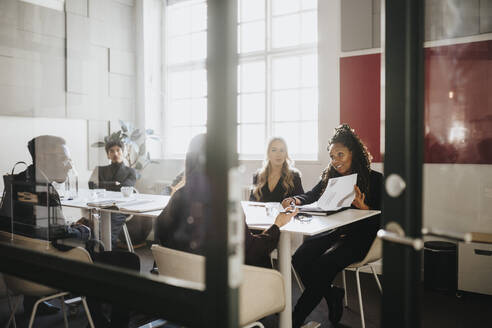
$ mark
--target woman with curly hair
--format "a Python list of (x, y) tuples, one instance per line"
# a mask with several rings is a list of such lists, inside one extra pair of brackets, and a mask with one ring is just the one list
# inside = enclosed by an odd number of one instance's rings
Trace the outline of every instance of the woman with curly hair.
[[(341, 288), (331, 286), (336, 274), (351, 264), (362, 260), (367, 253), (376, 235), (380, 222), (380, 216), (376, 216), (306, 239), (293, 256), (292, 262), (295, 269), (300, 276), (305, 288), (293, 311), (293, 327), (300, 327), (306, 318), (324, 297), (329, 309), (329, 320), (335, 325), (340, 321), (343, 310), (342, 302), (345, 291)], [(328, 167), (323, 171), (319, 183), (309, 192), (286, 199), (281, 203), (285, 207), (294, 202), (298, 205), (313, 203), (320, 198), (331, 178), (357, 173), (357, 184), (353, 187), (356, 195), (351, 207), (359, 209), (381, 209), (382, 174), (370, 169), (371, 157), (366, 147), (354, 131), (346, 123), (335, 129), (335, 133), (329, 142), (328, 149), (331, 161)]]
[(269, 142), (267, 148), (267, 156), (262, 168), (257, 171), (253, 178), (253, 182), (254, 188), (250, 196), (250, 201), (269, 202), (280, 202), (287, 197), (304, 193), (301, 181), (300, 172), (293, 167), (293, 163), (288, 154), (287, 145), (284, 139), (279, 137), (274, 137)]

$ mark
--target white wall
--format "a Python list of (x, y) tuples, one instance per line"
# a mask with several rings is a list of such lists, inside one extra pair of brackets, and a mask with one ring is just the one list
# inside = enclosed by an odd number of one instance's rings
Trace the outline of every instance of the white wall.
[[(80, 186), (87, 186), (87, 182), (91, 172), (87, 168), (88, 155), (87, 136), (87, 121), (84, 120), (47, 118), (31, 118), (0, 116), (0, 150), (3, 154), (0, 157), (0, 174), (3, 175), (10, 172), (14, 164), (18, 161), (24, 161), (30, 165), (32, 162), (31, 157), (28, 151), (27, 146), (28, 141), (37, 136), (47, 134), (59, 136), (65, 139), (70, 150), (73, 161), (79, 174), (79, 182)], [(15, 172), (23, 170), (24, 166), (20, 165)], [(3, 178), (0, 182), (0, 190), (3, 190)]]

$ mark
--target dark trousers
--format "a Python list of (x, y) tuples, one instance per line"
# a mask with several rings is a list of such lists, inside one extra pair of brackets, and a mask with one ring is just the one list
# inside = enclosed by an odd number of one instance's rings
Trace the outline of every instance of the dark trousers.
[(115, 248), (118, 237), (126, 220), (127, 216), (127, 215), (119, 213), (111, 213), (111, 238), (112, 248)]
[(294, 327), (298, 327), (303, 323), (306, 318), (319, 303), (323, 297), (328, 300), (330, 297), (331, 285), (336, 275), (349, 265), (361, 259), (361, 246), (357, 236), (350, 236), (337, 229), (332, 231), (306, 239), (293, 256), (292, 263), (304, 285), (305, 289), (294, 308), (293, 317), (293, 323)]

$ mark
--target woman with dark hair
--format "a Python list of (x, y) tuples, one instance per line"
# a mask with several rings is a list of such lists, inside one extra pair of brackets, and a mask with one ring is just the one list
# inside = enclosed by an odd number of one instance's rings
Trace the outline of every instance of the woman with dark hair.
[[(344, 295), (344, 289), (332, 286), (332, 282), (337, 274), (352, 263), (362, 260), (367, 253), (374, 239), (379, 228), (379, 215), (306, 239), (293, 256), (292, 262), (295, 269), (300, 276), (305, 288), (293, 311), (293, 327), (300, 327), (306, 318), (324, 297), (329, 307), (329, 319), (333, 324), (337, 324), (341, 318), (343, 310), (342, 300)], [(346, 123), (335, 129), (335, 133), (329, 142), (328, 149), (331, 161), (328, 167), (323, 171), (319, 183), (309, 192), (286, 199), (281, 203), (284, 207), (289, 206), (293, 201), (297, 205), (309, 204), (319, 200), (331, 178), (357, 173), (357, 183), (354, 187), (355, 195), (352, 207), (358, 209), (381, 209), (382, 174), (370, 169), (371, 157), (366, 147), (354, 131)]]
[(267, 154), (263, 167), (256, 172), (253, 178), (254, 189), (253, 189), (250, 197), (250, 201), (268, 202), (281, 202), (284, 198), (299, 194), (303, 194), (304, 192), (301, 181), (300, 172), (293, 167), (293, 162), (289, 157), (286, 143), (284, 139), (279, 137), (274, 137), (269, 142), (267, 148)]
[[(172, 195), (168, 204), (156, 220), (156, 236), (161, 245), (178, 250), (203, 255), (204, 253), (204, 241), (206, 233), (206, 207), (210, 201), (210, 194), (205, 174), (205, 135), (201, 134), (193, 138), (186, 154), (184, 184)], [(281, 227), (290, 221), (297, 211), (290, 213), (280, 213), (271, 227), (259, 234), (253, 235), (245, 225), (245, 264), (269, 267), (269, 255), (278, 244)]]

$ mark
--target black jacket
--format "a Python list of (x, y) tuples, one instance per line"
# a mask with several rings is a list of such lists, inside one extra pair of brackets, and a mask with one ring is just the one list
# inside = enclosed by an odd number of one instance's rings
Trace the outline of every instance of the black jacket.
[[(277, 184), (271, 192), (267, 184), (265, 184), (261, 190), (262, 192), (262, 196), (260, 200), (258, 200), (254, 197), (253, 192), (251, 192), (250, 201), (271, 202), (280, 202), (284, 199), (295, 195), (304, 194), (304, 190), (302, 185), (301, 178), (298, 172), (293, 172), (294, 176), (293, 181), (294, 187), (291, 191), (287, 192), (282, 184), (283, 180), (283, 176), (278, 180)], [(253, 177), (253, 185), (256, 186), (258, 182), (258, 172)]]
[[(136, 180), (136, 170), (127, 166), (123, 163), (113, 163), (106, 166), (100, 166), (96, 167), (90, 179), (89, 184), (89, 188), (93, 189), (96, 188), (102, 188), (111, 191), (120, 191), (122, 186), (135, 186)], [(116, 184), (117, 181), (120, 184)]]

